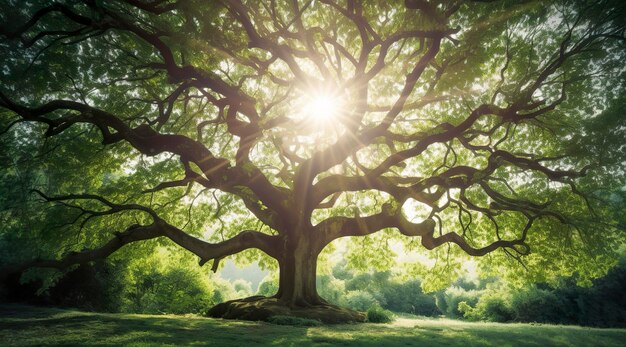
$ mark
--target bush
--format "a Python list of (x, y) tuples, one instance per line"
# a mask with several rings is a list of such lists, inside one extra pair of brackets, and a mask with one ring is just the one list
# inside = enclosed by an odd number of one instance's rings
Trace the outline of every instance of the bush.
[(275, 315), (269, 317), (267, 321), (270, 323), (278, 325), (304, 326), (321, 326), (322, 322), (318, 320), (306, 318), (292, 316), (282, 315)]
[(417, 315), (428, 316), (432, 317), (439, 316), (442, 312), (438, 308), (435, 299), (432, 295), (422, 294), (416, 296), (412, 298), (412, 307), (413, 311), (409, 312)]
[(252, 287), (250, 282), (243, 279), (236, 279), (232, 284), (233, 287), (236, 292), (237, 297), (248, 297), (253, 295)]
[(393, 321), (394, 317), (392, 312), (384, 309), (377, 305), (372, 305), (367, 311), (367, 320), (372, 323), (388, 323)]
[(420, 315), (429, 316), (436, 316), (441, 313), (436, 305), (434, 296), (423, 293), (421, 287), (421, 280), (411, 280), (403, 283), (391, 281), (383, 288), (383, 292), (385, 299), (385, 303), (381, 302), (381, 306), (395, 312), (403, 312)]
[[(626, 290), (626, 249), (623, 249), (618, 266), (610, 270), (605, 277), (596, 280), (593, 287), (587, 288), (578, 288), (574, 300), (578, 311), (577, 324), (586, 325), (608, 327), (626, 327)], [(562, 289), (555, 293), (561, 297)]]
[[(387, 304), (385, 296), (383, 292), (384, 288), (388, 287), (390, 274), (389, 272), (375, 272), (371, 273), (362, 273), (355, 276), (351, 279), (345, 282), (345, 289), (349, 291), (361, 291), (369, 293), (379, 305), (384, 306)], [(357, 309), (365, 311), (373, 302)]]
[(440, 312), (441, 314), (445, 314), (448, 310), (447, 303), (445, 297), (446, 297), (445, 290), (439, 290), (433, 294), (435, 300), (435, 304), (437, 308)]
[(496, 322), (504, 322), (511, 321), (514, 315), (506, 297), (507, 293), (506, 291), (486, 291), (479, 299), (475, 307), (472, 307), (464, 301), (463, 301), (458, 304), (458, 310), (463, 313), (464, 318), (475, 321), (480, 320)]
[(341, 306), (345, 306), (345, 286), (344, 281), (340, 280), (336, 278), (331, 275), (323, 275), (317, 277), (317, 286), (319, 295), (330, 303)]
[(374, 305), (379, 305), (378, 301), (374, 297), (371, 293), (365, 291), (357, 290), (347, 292), (346, 298), (347, 306), (352, 309), (360, 311), (366, 311), (370, 307)]
[(93, 263), (83, 264), (69, 272), (59, 279), (59, 281), (41, 295), (42, 299), (50, 304), (67, 307), (74, 307), (90, 311), (98, 311), (117, 312), (122, 304), (120, 298), (123, 288), (123, 284), (119, 275), (125, 264), (118, 264), (109, 260), (99, 260)]
[(130, 260), (124, 279), (123, 303), (120, 308), (121, 312), (158, 314), (165, 313), (176, 314), (193, 313), (202, 314), (215, 304), (214, 300), (216, 287), (215, 281), (210, 280), (206, 271), (196, 265), (196, 260), (187, 254), (171, 250), (165, 247), (157, 247), (152, 254), (147, 257), (139, 257)]
[(445, 305), (439, 303), (439, 300), (436, 305), (441, 308), (445, 308), (445, 311), (443, 311), (448, 317), (455, 318), (459, 318), (463, 317), (463, 312), (459, 311), (459, 303), (464, 302), (470, 306), (475, 306), (477, 303), (481, 294), (481, 291), (471, 290), (467, 291), (459, 287), (453, 286), (445, 290), (443, 294), (443, 300)]
[(503, 298), (496, 296), (482, 296), (477, 305), (477, 306), (485, 320), (495, 322), (507, 322), (513, 320), (513, 313), (511, 308)]
[(141, 274), (136, 280), (135, 288), (127, 293), (128, 300), (126, 306), (122, 308), (125, 312), (158, 314), (163, 313), (181, 314), (188, 313), (197, 313), (201, 314), (206, 311), (213, 305), (211, 301), (212, 287), (205, 278), (199, 277), (194, 268), (178, 268), (168, 267), (160, 271)]
[(551, 291), (537, 288), (535, 285), (515, 292), (512, 296), (511, 304), (514, 315), (516, 321), (524, 322), (559, 323), (565, 323), (563, 320), (566, 315), (563, 307), (564, 303)]
[(271, 275), (267, 275), (261, 282), (258, 286), (257, 290), (256, 295), (267, 296), (265, 297), (270, 297), (274, 295), (278, 292), (278, 278), (275, 278), (277, 277)]

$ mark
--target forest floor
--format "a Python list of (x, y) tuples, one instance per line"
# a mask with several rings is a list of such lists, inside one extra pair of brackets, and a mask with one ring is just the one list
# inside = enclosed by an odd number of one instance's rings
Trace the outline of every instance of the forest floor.
[(185, 346), (189, 345), (222, 346), (436, 346), (623, 346), (626, 339), (626, 329), (601, 329), (573, 326), (534, 324), (475, 323), (451, 320), (414, 317), (403, 317), (390, 324), (376, 324), (368, 323), (344, 325), (329, 325), (313, 327), (283, 326), (260, 322), (237, 321), (206, 318), (195, 316), (117, 314), (94, 313), (72, 310), (16, 305), (0, 305), (0, 346), (38, 346), (47, 345), (80, 346), (107, 345), (140, 346)]

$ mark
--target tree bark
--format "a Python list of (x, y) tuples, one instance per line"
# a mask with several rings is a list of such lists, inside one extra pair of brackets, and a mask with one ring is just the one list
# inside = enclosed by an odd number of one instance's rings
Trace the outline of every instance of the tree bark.
[(316, 274), (317, 260), (319, 252), (310, 240), (301, 236), (293, 242), (286, 241), (282, 257), (279, 261), (279, 289), (276, 297), (290, 307), (298, 306), (304, 307), (326, 303), (318, 296), (316, 285)]

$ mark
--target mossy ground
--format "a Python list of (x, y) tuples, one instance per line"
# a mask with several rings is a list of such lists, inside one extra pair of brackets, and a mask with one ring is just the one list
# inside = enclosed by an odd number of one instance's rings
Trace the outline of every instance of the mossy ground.
[(583, 327), (527, 324), (473, 323), (442, 319), (424, 319), (413, 317), (401, 317), (391, 324), (374, 324), (370, 323), (305, 327), (274, 325), (269, 323), (215, 319), (191, 316), (107, 314), (15, 305), (0, 305), (0, 346), (74, 345), (175, 346), (197, 345), (212, 346), (310, 346), (524, 346), (622, 346), (626, 338), (626, 329), (596, 329)]

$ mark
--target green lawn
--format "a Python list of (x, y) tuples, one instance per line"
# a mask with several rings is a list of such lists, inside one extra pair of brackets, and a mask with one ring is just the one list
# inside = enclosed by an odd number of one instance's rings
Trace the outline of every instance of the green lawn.
[(313, 327), (299, 327), (281, 326), (258, 322), (234, 321), (187, 316), (163, 316), (89, 313), (77, 311), (14, 305), (0, 305), (0, 346), (71, 345), (115, 345), (136, 346), (157, 345), (176, 346), (197, 345), (220, 346), (254, 346), (258, 345), (301, 346), (313, 345), (326, 346), (544, 346), (623, 346), (626, 341), (626, 329), (596, 329), (573, 326), (483, 323), (473, 323), (442, 319), (401, 318), (390, 324), (362, 324)]

